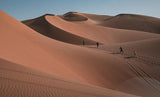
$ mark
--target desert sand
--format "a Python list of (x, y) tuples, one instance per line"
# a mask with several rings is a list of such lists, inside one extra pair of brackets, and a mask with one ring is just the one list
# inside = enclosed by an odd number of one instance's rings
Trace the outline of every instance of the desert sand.
[[(82, 97), (135, 97), (139, 96), (144, 97), (160, 97), (160, 60), (159, 62), (160, 54), (159, 47), (160, 39), (160, 35), (150, 30), (156, 31), (158, 30), (154, 27), (148, 28), (149, 30), (141, 30), (134, 24), (136, 29), (125, 28), (117, 29), (120, 27), (111, 27), (106, 24), (107, 20), (111, 18), (113, 19), (118, 16), (111, 16), (90, 14), (74, 12), (70, 12), (63, 15), (58, 16), (50, 14), (46, 14), (37, 18), (23, 21), (21, 22), (4, 12), (0, 11), (0, 50), (0, 92), (3, 97), (21, 97), (25, 96), (34, 97)], [(119, 48), (121, 45), (124, 49), (124, 54), (119, 54)], [(132, 54), (133, 50), (137, 50), (137, 56), (135, 59)], [(96, 42), (100, 42), (100, 47), (96, 49)], [(152, 17), (143, 16), (148, 19), (146, 21)], [(134, 16), (138, 19), (142, 16)], [(83, 39), (86, 45), (82, 45)], [(122, 25), (127, 27), (127, 24)], [(158, 23), (153, 21), (152, 21), (154, 23)]]

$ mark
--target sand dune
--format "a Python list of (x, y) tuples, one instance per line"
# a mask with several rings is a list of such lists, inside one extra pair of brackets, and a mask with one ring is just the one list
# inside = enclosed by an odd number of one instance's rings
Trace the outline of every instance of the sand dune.
[(110, 27), (122, 29), (126, 29), (135, 30), (149, 32), (156, 33), (160, 34), (160, 19), (158, 18), (151, 17), (147, 16), (140, 15), (128, 14), (119, 14), (119, 15), (106, 19), (103, 23), (102, 21), (100, 25), (107, 26), (105, 27)]
[[(1, 57), (8, 60), (16, 63), (21, 64), (37, 69), (50, 73), (64, 77), (70, 79), (78, 80), (83, 82), (90, 83), (101, 86), (105, 87), (114, 88), (116, 87), (116, 85), (123, 81), (135, 76), (128, 68), (128, 66), (125, 66), (125, 62), (121, 59), (110, 54), (106, 52), (106, 53), (100, 50), (94, 50), (87, 48), (82, 47), (64, 43), (51, 39), (48, 38), (34, 31), (6, 14), (1, 14), (5, 16), (2, 17), (7, 17), (6, 19), (1, 17), (3, 24), (7, 23), (8, 27), (4, 26), (5, 27), (1, 26), (1, 29), (6, 32), (4, 34), (2, 31), (1, 36), (2, 43), (0, 54), (1, 52)], [(121, 72), (119, 76), (120, 77), (112, 78), (112, 74), (116, 72), (118, 73), (120, 70)], [(6, 22), (7, 20), (12, 21), (12, 25)], [(7, 42), (5, 44), (2, 42)], [(114, 61), (112, 60), (118, 60), (116, 61), (112, 62)], [(10, 27), (10, 29), (7, 28)]]
[[(49, 24), (49, 25), (51, 24), (53, 29), (53, 27), (54, 25), (54, 28), (59, 29), (58, 31), (54, 30), (50, 30), (48, 31), (49, 28), (45, 26), (39, 25), (39, 23), (32, 23), (25, 21), (27, 22), (22, 22), (24, 23), (38, 32), (43, 33), (58, 33), (61, 35), (52, 35), (55, 36), (51, 38), (55, 39), (53, 38), (58, 37), (60, 41), (65, 41), (63, 40), (67, 37), (66, 32), (67, 32), (73, 35), (82, 37), (86, 39), (91, 39), (89, 40), (97, 41), (104, 44), (108, 44), (119, 43), (133, 41), (141, 40), (151, 38), (157, 37), (157, 35), (150, 33), (143, 32), (137, 31), (127, 30), (115, 29), (99, 26), (94, 24), (95, 22), (93, 24), (93, 20), (89, 19), (89, 17), (87, 21), (82, 21), (72, 22), (64, 20), (64, 19), (57, 16), (53, 16), (48, 15), (44, 17), (46, 18), (45, 19)], [(72, 43), (79, 40), (73, 39), (75, 40), (71, 39), (69, 40), (73, 42), (69, 42)], [(95, 44), (95, 42), (89, 43), (91, 42), (86, 41), (87, 44)], [(41, 21), (41, 19), (36, 20), (36, 19), (31, 20), (34, 21)], [(79, 15), (79, 14), (83, 15), (84, 14), (78, 13), (74, 13)], [(40, 30), (39, 29), (38, 31), (36, 26), (38, 26)], [(81, 44), (82, 39), (81, 41), (80, 39), (79, 44)], [(64, 33), (61, 34), (62, 30)]]
[(89, 44), (95, 44), (95, 42), (91, 40), (75, 35), (71, 33), (69, 33), (63, 30), (58, 28), (53, 25), (52, 25), (47, 21), (46, 20), (46, 16), (50, 16), (57, 17), (53, 15), (49, 15), (48, 14), (44, 15), (35, 19), (27, 20), (22, 22), (29, 26), (33, 29), (44, 35), (54, 39), (69, 43), (82, 45), (82, 41), (85, 40), (89, 46)]
[[(145, 97), (150, 97), (154, 94), (154, 97), (159, 97), (159, 72), (153, 73), (151, 72), (156, 70), (156, 68), (150, 68), (146, 65), (153, 65), (151, 64), (147, 64), (144, 62), (132, 58), (128, 60), (125, 56), (118, 54), (114, 54), (114, 50), (118, 51), (120, 45), (124, 46), (125, 44), (127, 50), (131, 52), (130, 48), (138, 46), (136, 49), (139, 53), (139, 49), (145, 50), (139, 55), (149, 56), (151, 55), (159, 57), (159, 55), (153, 50), (158, 50), (159, 38), (160, 36), (157, 34), (139, 31), (128, 30), (105, 27), (96, 24), (104, 18), (100, 16), (97, 20), (93, 17), (86, 14), (76, 13), (74, 17), (74, 21), (69, 21), (62, 18), (62, 16), (56, 16), (49, 14), (31, 20), (27, 20), (22, 23), (18, 21), (4, 12), (0, 10), (0, 45), (0, 65), (2, 69), (0, 69), (2, 74), (0, 79), (3, 84), (2, 88), (0, 88), (1, 91), (5, 91), (4, 95), (10, 96), (10, 94), (17, 96), (45, 96), (50, 97), (59, 96), (63, 96), (67, 97), (72, 96), (86, 96), (97, 97), (101, 96), (108, 97), (129, 97), (135, 95)], [(73, 44), (82, 44), (82, 40), (85, 40), (88, 45), (84, 46), (76, 45)], [(98, 41), (98, 42), (102, 43), (98, 50), (94, 44)], [(78, 16), (81, 15), (88, 19), (86, 20), (78, 20), (83, 18)], [(117, 90), (132, 94), (134, 95), (125, 94), (117, 91)], [(147, 49), (151, 43), (153, 48)], [(21, 88), (19, 93), (16, 89)], [(142, 64), (138, 67), (137, 64)], [(58, 79), (53, 81), (52, 79)], [(26, 25), (22, 24), (25, 23)]]

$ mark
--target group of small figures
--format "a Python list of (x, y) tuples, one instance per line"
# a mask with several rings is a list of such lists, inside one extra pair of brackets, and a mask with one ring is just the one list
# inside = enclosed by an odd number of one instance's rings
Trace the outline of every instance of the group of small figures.
[[(137, 55), (137, 53), (135, 49), (133, 52), (134, 57), (138, 56)], [(122, 47), (118, 48), (120, 49), (120, 53), (123, 54), (124, 52)]]
[[(118, 48), (120, 49), (120, 54), (123, 54), (124, 52), (122, 47)], [(137, 55), (137, 53), (135, 49), (133, 52), (134, 57), (138, 56)], [(97, 48), (99, 48), (99, 42), (96, 42)], [(83, 47), (85, 45), (85, 41), (83, 39)]]

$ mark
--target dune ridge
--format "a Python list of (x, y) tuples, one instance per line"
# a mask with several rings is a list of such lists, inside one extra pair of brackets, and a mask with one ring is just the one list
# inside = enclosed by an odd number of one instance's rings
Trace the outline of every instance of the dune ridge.
[(58, 28), (53, 25), (52, 25), (47, 21), (46, 20), (46, 16), (53, 16), (54, 18), (54, 15), (51, 15), (47, 14), (45, 15), (44, 15), (34, 19), (22, 21), (25, 24), (29, 26), (33, 29), (44, 35), (57, 40), (61, 40), (61, 41), (69, 43), (82, 45), (82, 41), (85, 40), (88, 45), (95, 44), (95, 42), (91, 40), (75, 35), (71, 33), (69, 33), (63, 30)]

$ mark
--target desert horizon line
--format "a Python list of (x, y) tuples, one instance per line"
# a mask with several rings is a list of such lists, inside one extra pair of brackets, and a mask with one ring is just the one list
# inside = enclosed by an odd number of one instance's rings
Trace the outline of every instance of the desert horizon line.
[[(104, 14), (100, 13), (102, 14), (98, 13), (85, 12), (77, 11), (67, 11), (65, 12), (60, 14), (56, 14), (56, 12), (48, 12), (34, 16), (27, 18), (23, 19), (19, 19), (13, 16), (15, 18), (20, 21), (22, 21), (30, 19), (36, 18), (40, 16), (47, 15), (53, 15), (57, 16), (66, 14), (67, 13), (72, 12), (86, 14), (100, 15), (112, 16), (125, 15), (134, 15), (145, 16), (152, 17), (160, 19), (160, 17), (159, 16), (155, 16), (146, 14), (137, 13), (133, 13), (123, 12), (115, 14)], [(3, 10), (0, 10), (1, 11), (3, 11), (11, 15), (12, 16), (11, 14)]]

